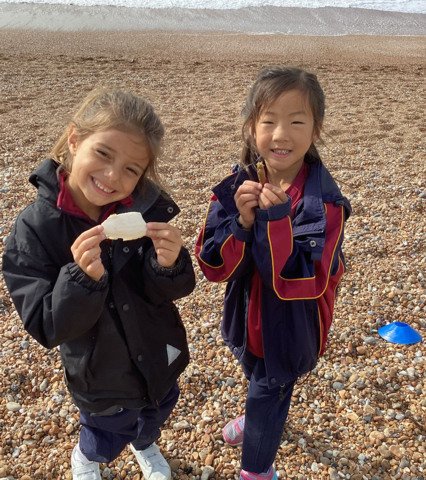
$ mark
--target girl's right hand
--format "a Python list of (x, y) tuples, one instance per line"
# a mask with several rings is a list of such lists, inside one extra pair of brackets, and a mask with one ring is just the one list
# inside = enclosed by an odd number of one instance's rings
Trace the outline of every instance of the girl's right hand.
[(239, 223), (246, 229), (250, 229), (254, 223), (255, 217), (255, 209), (259, 204), (259, 196), (262, 190), (262, 185), (257, 182), (246, 180), (238, 189), (234, 197), (237, 208), (240, 214)]
[(83, 271), (91, 278), (96, 281), (99, 281), (106, 271), (101, 260), (101, 252), (100, 243), (106, 238), (102, 226), (99, 225), (84, 232), (76, 239), (71, 247), (71, 251), (73, 255), (74, 260)]

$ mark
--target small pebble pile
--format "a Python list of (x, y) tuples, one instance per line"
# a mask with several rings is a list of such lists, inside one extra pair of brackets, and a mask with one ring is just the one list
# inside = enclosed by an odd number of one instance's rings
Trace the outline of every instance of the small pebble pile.
[[(210, 188), (229, 172), (240, 151), (240, 110), (249, 84), (261, 65), (287, 62), (317, 71), (327, 97), (325, 145), (320, 147), (325, 161), (353, 206), (353, 214), (348, 223), (344, 247), (348, 269), (340, 289), (328, 349), (314, 371), (298, 383), (276, 461), (280, 479), (303, 480), (424, 480), (426, 473), (426, 398), (425, 393), (426, 351), (424, 342), (406, 346), (386, 342), (377, 333), (379, 327), (395, 321), (406, 322), (426, 337), (426, 172), (425, 151), (423, 63), (400, 56), (386, 62), (367, 55), (365, 62), (324, 57), (308, 60), (300, 53), (289, 58), (278, 53), (250, 55), (242, 39), (242, 53), (226, 51), (226, 41), (212, 37), (212, 50), (225, 55), (209, 53), (193, 45), (187, 51), (155, 48), (145, 49), (129, 34), (123, 37), (122, 54), (105, 52), (104, 37), (90, 37), (95, 53), (67, 50), (71, 40), (59, 35), (52, 40), (63, 44), (63, 53), (48, 54), (36, 49), (39, 36), (27, 37), (16, 36), (16, 50), (0, 50), (0, 135), (0, 250), (18, 212), (34, 198), (34, 190), (27, 182), (28, 175), (48, 151), (66, 123), (71, 107), (96, 84), (103, 83), (131, 89), (146, 96), (154, 103), (166, 126), (167, 136), (161, 171), (182, 211), (174, 223), (181, 228), (186, 245), (192, 251), (211, 194)], [(220, 431), (228, 420), (242, 413), (247, 383), (220, 335), (220, 322), (224, 285), (208, 283), (196, 266), (197, 285), (193, 294), (177, 303), (187, 328), (192, 361), (180, 379), (181, 397), (158, 442), (172, 468), (174, 480), (238, 480), (240, 450), (224, 445)], [(57, 349), (44, 350), (23, 329), (0, 276), (0, 480), (70, 480), (70, 453), (78, 438), (79, 416), (65, 387)], [(126, 449), (114, 462), (100, 466), (104, 480), (143, 480), (131, 451)], [(133, 46), (131, 57), (124, 41)], [(25, 37), (25, 48), (18, 43)]]

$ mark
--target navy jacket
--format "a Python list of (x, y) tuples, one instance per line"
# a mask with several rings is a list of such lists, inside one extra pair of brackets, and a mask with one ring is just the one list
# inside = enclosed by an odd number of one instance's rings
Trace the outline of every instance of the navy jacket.
[[(120, 240), (102, 242), (102, 259), (109, 273), (99, 282), (94, 281), (83, 272), (73, 260), (70, 248), (75, 239), (84, 231), (96, 225), (88, 220), (71, 215), (57, 208), (56, 203), (59, 190), (57, 175), (58, 164), (47, 159), (29, 178), (38, 190), (37, 200), (21, 212), (7, 240), (3, 260), (3, 274), (12, 299), (27, 331), (44, 347), (51, 348), (59, 345), (67, 384), (77, 406), (92, 412), (99, 412), (114, 406), (134, 408), (157, 403), (166, 395), (188, 363), (189, 357), (185, 330), (173, 300), (188, 295), (194, 288), (195, 278), (189, 253), (183, 248), (174, 269), (164, 269), (156, 263), (152, 242), (148, 237), (126, 242)], [(130, 210), (141, 212), (146, 221), (166, 222), (179, 212), (177, 205), (151, 182), (146, 181), (143, 196), (134, 191), (134, 202)], [(119, 206), (116, 213), (127, 211), (126, 207)]]
[(199, 235), (195, 253), (203, 273), (210, 281), (227, 282), (222, 323), (222, 333), (225, 341), (238, 359), (243, 360), (246, 349), (247, 317), (251, 280), (253, 269), (257, 268), (262, 280), (261, 308), (263, 348), (269, 386), (283, 385), (314, 368), (319, 355), (324, 352), (327, 336), (332, 320), (336, 288), (344, 272), (344, 261), (342, 247), (344, 222), (350, 214), (350, 203), (344, 198), (330, 174), (321, 162), (311, 164), (302, 199), (298, 205), (294, 218), (290, 218), (290, 202), (272, 207), (266, 210), (257, 209), (254, 226), (250, 231), (242, 229), (237, 221), (239, 214), (234, 201), (235, 192), (244, 181), (254, 176), (241, 169), (225, 179), (213, 189), (214, 195), (210, 204), (205, 223)]

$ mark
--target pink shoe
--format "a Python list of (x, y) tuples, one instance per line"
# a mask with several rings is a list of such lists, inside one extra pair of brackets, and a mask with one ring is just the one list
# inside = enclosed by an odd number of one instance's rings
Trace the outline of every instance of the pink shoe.
[(240, 480), (278, 480), (277, 474), (274, 468), (271, 466), (268, 471), (268, 472), (259, 474), (253, 473), (243, 470), (241, 470), (240, 475)]
[(222, 431), (223, 437), (226, 443), (232, 446), (237, 446), (242, 444), (243, 440), (245, 418), (244, 414), (232, 420), (226, 424)]

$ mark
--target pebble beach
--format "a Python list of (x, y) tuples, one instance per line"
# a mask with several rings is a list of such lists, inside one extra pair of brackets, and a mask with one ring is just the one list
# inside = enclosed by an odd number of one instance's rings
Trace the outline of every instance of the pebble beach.
[[(312, 373), (298, 382), (275, 464), (281, 480), (424, 480), (426, 476), (426, 348), (426, 240), (425, 79), (425, 36), (302, 36), (204, 32), (136, 31), (128, 32), (23, 30), (0, 28), (0, 253), (17, 213), (35, 197), (35, 190), (27, 181), (29, 174), (47, 154), (68, 121), (73, 106), (96, 85), (107, 85), (131, 90), (151, 100), (166, 126), (166, 142), (160, 170), (172, 195), (183, 211), (173, 222), (181, 229), (185, 244), (191, 251), (204, 218), (212, 187), (230, 171), (240, 154), (241, 107), (248, 89), (259, 69), (269, 64), (295, 65), (316, 72), (326, 94), (326, 118), (321, 155), (354, 209), (346, 227), (345, 251), (348, 268), (340, 288), (328, 349)], [(247, 385), (242, 372), (220, 337), (220, 318), (225, 285), (206, 282), (194, 259), (198, 285), (193, 293), (177, 303), (187, 329), (192, 361), (180, 379), (181, 397), (158, 442), (172, 468), (174, 480), (238, 480), (240, 450), (224, 445), (220, 431), (228, 420), (242, 413)], [(57, 348), (47, 352), (25, 332), (0, 275), (0, 480), (71, 480), (70, 453), (78, 438), (79, 416), (65, 387)], [(111, 480), (143, 480), (131, 451), (126, 449), (113, 463), (101, 465), (103, 478)], [(394, 322), (405, 322), (422, 334), (423, 341), (410, 346), (387, 342), (377, 334), (381, 326)]]

